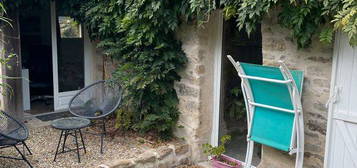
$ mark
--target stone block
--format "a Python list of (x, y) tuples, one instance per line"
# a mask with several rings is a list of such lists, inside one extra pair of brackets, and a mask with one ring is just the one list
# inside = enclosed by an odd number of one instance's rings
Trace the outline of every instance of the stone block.
[(161, 168), (172, 168), (172, 165), (168, 163), (158, 163), (158, 166), (156, 167)]
[(172, 154), (173, 154), (173, 149), (167, 146), (161, 146), (163, 147), (159, 147), (156, 151), (157, 151), (157, 156), (159, 160), (162, 160), (168, 156)]
[(324, 158), (322, 154), (309, 152), (305, 152), (304, 155), (305, 153), (305, 158), (306, 158), (313, 162), (314, 164), (315, 165), (321, 167), (323, 167)]
[(310, 151), (317, 152), (318, 153), (322, 151), (322, 149), (320, 145), (313, 144), (309, 143), (306, 143), (305, 146), (305, 151)]
[(312, 81), (315, 87), (325, 88), (329, 88), (330, 86), (330, 81), (326, 79), (313, 79)]
[(154, 162), (156, 160), (156, 156), (154, 152), (149, 150), (145, 152), (140, 155), (139, 156), (139, 157), (134, 160), (137, 163), (143, 163)]
[(157, 167), (156, 163), (148, 162), (150, 163), (144, 163), (136, 164), (135, 168), (157, 168)]
[(196, 72), (199, 76), (200, 75), (205, 73), (205, 66), (203, 65), (200, 65), (196, 66)]
[(178, 95), (180, 96), (184, 96), (199, 97), (199, 88), (197, 88), (191, 85), (184, 83), (175, 83), (175, 88), (177, 92)]
[(190, 159), (186, 157), (182, 158), (177, 161), (177, 165), (187, 165), (191, 164)]
[(286, 46), (285, 41), (283, 39), (275, 38), (265, 38), (262, 44), (263, 44), (263, 48), (267, 49), (268, 50), (285, 51), (287, 47)]
[(310, 61), (320, 63), (328, 63), (332, 62), (332, 57), (328, 57), (316, 56), (310, 56), (306, 58), (309, 62)]
[[(331, 65), (329, 64), (325, 64), (327, 65), (315, 63), (314, 64), (308, 63), (307, 66), (306, 75), (308, 75), (310, 77), (317, 77), (319, 78), (324, 77), (328, 80), (331, 74)], [(330, 81), (327, 81), (328, 86), (330, 83)]]
[(115, 160), (106, 164), (103, 164), (98, 167), (100, 168), (134, 168), (135, 166), (135, 164), (133, 160), (131, 159), (118, 159), (120, 160)]
[(163, 147), (160, 147), (157, 151), (157, 158), (158, 156), (157, 164), (158, 168), (172, 168), (175, 163), (176, 157), (174, 156), (173, 149), (167, 146)]
[(185, 154), (189, 152), (189, 145), (187, 144), (183, 144), (175, 146), (175, 154), (177, 155), (181, 155)]
[(312, 131), (315, 131), (323, 135), (326, 135), (326, 124), (327, 126), (326, 122), (322, 122), (318, 120), (308, 120), (306, 126), (307, 124), (307, 128)]

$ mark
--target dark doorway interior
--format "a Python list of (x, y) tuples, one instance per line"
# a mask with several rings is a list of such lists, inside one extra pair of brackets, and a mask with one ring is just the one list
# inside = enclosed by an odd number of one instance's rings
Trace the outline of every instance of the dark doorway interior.
[[(52, 112), (54, 108), (53, 103), (53, 86), (52, 63), (51, 29), (50, 7), (48, 2), (48, 6), (40, 5), (33, 5), (30, 11), (26, 10), (20, 11), (20, 25), (21, 45), (22, 67), (24, 69), (28, 69), (29, 75), (29, 79), (30, 97), (29, 99), (31, 107), (27, 112), (34, 114), (40, 114), (46, 112)], [(24, 98), (25, 100), (29, 98)]]
[[(230, 135), (233, 139), (228, 143), (226, 145), (226, 153), (227, 155), (243, 161), (245, 160), (246, 147), (247, 143), (246, 139), (247, 131), (246, 114), (243, 96), (242, 96), (240, 84), (240, 80), (235, 69), (226, 56), (231, 55), (234, 59), (242, 62), (258, 64), (262, 64), (262, 40), (260, 28), (260, 25), (257, 25), (256, 32), (254, 32), (248, 36), (245, 30), (239, 31), (233, 18), (224, 22), (223, 35), (222, 71), (221, 92), (221, 100), (219, 136)], [(259, 164), (261, 156), (261, 145), (256, 145), (254, 150), (253, 159), (253, 165), (257, 166)]]

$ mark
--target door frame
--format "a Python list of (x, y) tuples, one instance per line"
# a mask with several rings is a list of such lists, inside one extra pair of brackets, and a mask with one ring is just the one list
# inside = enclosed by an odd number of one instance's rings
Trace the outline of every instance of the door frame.
[[(53, 78), (53, 82), (54, 112), (59, 111), (63, 111), (67, 110), (68, 103), (66, 102), (68, 101), (79, 91), (77, 90), (63, 92), (59, 92), (58, 73), (58, 58), (57, 37), (57, 33), (56, 29), (57, 29), (56, 23), (57, 19), (56, 12), (56, 5), (55, 1), (51, 1), (50, 3), (51, 21), (51, 34), (52, 56), (52, 62)], [(84, 86), (88, 85), (92, 83), (94, 79), (93, 80), (91, 76), (93, 69), (93, 56), (94, 56), (93, 49), (93, 45), (92, 45), (87, 32), (85, 28), (84, 30), (83, 28), (82, 33), (84, 45)]]
[(222, 59), (226, 58), (223, 54), (223, 49), (222, 51), (223, 45), (223, 15), (220, 11), (218, 15), (218, 18), (217, 31), (215, 43), (214, 64), (213, 91), (213, 100), (212, 107), (213, 111), (212, 118), (212, 128), (211, 139), (210, 143), (214, 146), (218, 146), (219, 144), (219, 134), (220, 112), (220, 105), (221, 85), (222, 63)]
[(339, 101), (335, 99), (336, 96), (338, 100), (338, 93), (340, 88), (336, 84), (338, 70), (338, 66), (339, 60), (338, 58), (340, 54), (341, 42), (343, 34), (342, 32), (339, 32), (335, 33), (335, 39), (333, 51), (332, 73), (331, 76), (330, 97), (327, 103), (328, 107), (328, 111), (326, 139), (325, 147), (324, 162), (324, 168), (328, 168), (330, 165), (331, 158), (330, 151), (332, 147), (331, 145), (332, 141), (331, 139), (332, 137), (333, 125), (333, 121), (336, 116), (345, 120), (344, 122), (348, 121), (352, 122), (356, 122), (356, 118), (350, 118), (343, 115), (335, 115), (334, 113), (336, 110), (336, 104), (335, 106), (336, 101)]
[(338, 55), (339, 55), (340, 38), (340, 34), (339, 32), (335, 34), (335, 41), (334, 41), (332, 65), (330, 88), (330, 97), (327, 106), (328, 104), (328, 114), (327, 123), (326, 138), (325, 149), (324, 164), (324, 168), (328, 168), (330, 158), (329, 160), (330, 154), (329, 156), (330, 147), (330, 143), (332, 127), (333, 114), (334, 108), (333, 102), (330, 101), (335, 91), (334, 91), (336, 79)]

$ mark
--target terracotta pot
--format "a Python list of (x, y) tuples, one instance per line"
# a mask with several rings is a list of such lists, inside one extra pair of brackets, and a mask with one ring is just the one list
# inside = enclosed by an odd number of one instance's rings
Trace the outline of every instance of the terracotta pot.
[(234, 166), (228, 165), (229, 164), (220, 161), (215, 157), (212, 158), (212, 164), (213, 168), (243, 168), (243, 166), (241, 165), (243, 165), (241, 161), (235, 159), (225, 155), (221, 155), (221, 157), (223, 160), (227, 160), (227, 161), (236, 163), (238, 165)]

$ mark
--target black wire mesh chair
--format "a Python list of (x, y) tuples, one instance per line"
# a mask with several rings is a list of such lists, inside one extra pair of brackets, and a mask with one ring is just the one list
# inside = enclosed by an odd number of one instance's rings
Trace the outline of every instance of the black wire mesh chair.
[(94, 83), (86, 87), (81, 90), (70, 100), (69, 105), (69, 110), (74, 116), (81, 117), (93, 120), (102, 120), (102, 132), (98, 134), (102, 137), (100, 141), (101, 145), (100, 151), (103, 153), (103, 139), (106, 134), (105, 117), (109, 115), (115, 111), (118, 107), (122, 99), (122, 90), (121, 86), (116, 83), (112, 81), (106, 81), (102, 80)]
[(17, 120), (6, 113), (2, 111), (0, 111), (0, 149), (11, 147), (14, 147), (16, 150), (21, 156), (21, 158), (8, 156), (0, 156), (0, 158), (12, 159), (17, 160), (23, 160), (32, 168), (32, 166), (25, 156), (25, 153), (22, 153), (17, 146), (22, 144), (26, 149), (29, 153), (31, 156), (32, 154), (25, 142), (28, 138), (29, 134), (27, 127), (22, 123)]

